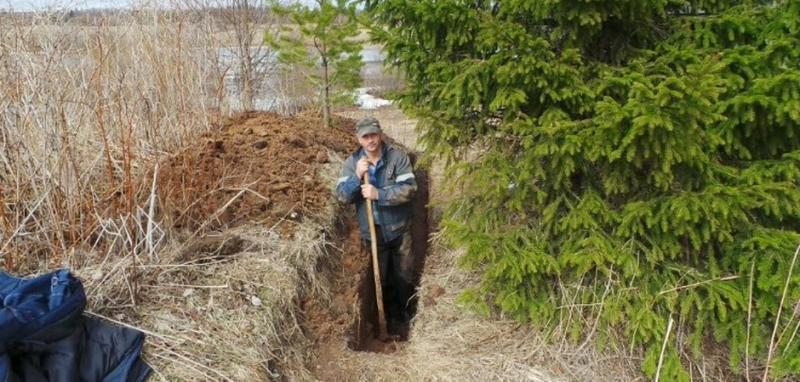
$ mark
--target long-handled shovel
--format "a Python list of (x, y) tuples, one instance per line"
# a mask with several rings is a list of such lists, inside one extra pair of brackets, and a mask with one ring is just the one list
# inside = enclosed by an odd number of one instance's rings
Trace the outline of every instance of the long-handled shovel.
[[(372, 257), (374, 278), (375, 282), (375, 290), (378, 310), (379, 332), (379, 339), (384, 340), (389, 338), (387, 331), (383, 300), (379, 264), (377, 248), (377, 243), (376, 232), (373, 214), (372, 200), (368, 199), (366, 201), (369, 226)], [(364, 173), (364, 184), (369, 184), (369, 173)]]

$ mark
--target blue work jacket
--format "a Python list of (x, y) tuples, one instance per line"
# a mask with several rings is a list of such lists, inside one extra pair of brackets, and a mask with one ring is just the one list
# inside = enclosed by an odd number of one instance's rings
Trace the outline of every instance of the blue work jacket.
[[(374, 176), (370, 177), (370, 183), (378, 189), (379, 199), (373, 203), (376, 217), (375, 224), (380, 226), (384, 241), (388, 242), (399, 237), (409, 229), (412, 217), (411, 200), (417, 188), (410, 159), (408, 155), (383, 142), (381, 159), (376, 167)], [(366, 204), (361, 192), (362, 180), (357, 178), (355, 171), (357, 162), (366, 155), (362, 147), (345, 160), (336, 188), (335, 193), (338, 200), (344, 203), (355, 203), (360, 230), (363, 238), (369, 241), (370, 235)]]

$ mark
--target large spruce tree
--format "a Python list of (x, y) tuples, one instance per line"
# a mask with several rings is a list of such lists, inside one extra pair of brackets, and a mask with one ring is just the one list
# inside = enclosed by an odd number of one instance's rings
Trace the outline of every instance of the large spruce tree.
[(419, 132), (430, 156), (446, 160), (449, 177), (460, 196), (448, 206), (442, 224), (453, 245), (466, 247), (464, 265), (483, 271), (482, 289), (465, 296), (534, 323), (572, 325), (577, 336), (598, 335), (601, 343), (620, 338), (600, 333), (622, 333), (627, 345), (646, 349), (642, 371), (663, 381), (689, 381), (688, 367), (711, 341), (728, 347), (731, 371), (767, 379), (800, 377), (800, 266), (797, 262), (800, 226), (800, 9), (797, 0), (510, 0), (506, 1), (422, 0), (378, 0), (365, 3), (376, 24), (374, 35), (385, 46), (389, 63), (404, 70), (408, 86), (399, 98), (401, 106), (420, 118)]

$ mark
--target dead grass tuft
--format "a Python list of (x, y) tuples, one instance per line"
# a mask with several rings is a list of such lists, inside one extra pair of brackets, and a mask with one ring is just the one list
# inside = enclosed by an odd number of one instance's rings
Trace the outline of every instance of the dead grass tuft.
[[(208, 236), (167, 251), (158, 263), (139, 265), (138, 285), (140, 289), (138, 305), (134, 307), (130, 304), (131, 288), (128, 272), (131, 266), (130, 257), (88, 266), (79, 271), (79, 275), (85, 282), (89, 301), (88, 314), (135, 327), (148, 334), (144, 355), (155, 371), (154, 380), (169, 381), (238, 381), (307, 380), (313, 379), (305, 366), (307, 341), (300, 326), (298, 303), (303, 294), (325, 289), (315, 277), (315, 262), (325, 255), (326, 230), (318, 223), (309, 222), (298, 227), (292, 240), (283, 240), (275, 230), (256, 227), (241, 227), (216, 236)], [(241, 248), (231, 251), (231, 244)]]

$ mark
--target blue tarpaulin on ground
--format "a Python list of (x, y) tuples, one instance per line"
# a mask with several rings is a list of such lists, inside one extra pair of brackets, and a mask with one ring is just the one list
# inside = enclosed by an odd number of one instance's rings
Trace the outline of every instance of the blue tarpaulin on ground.
[(0, 270), (0, 382), (144, 382), (152, 370), (140, 357), (145, 335), (140, 331), (115, 325), (81, 315), (87, 302), (82, 283), (67, 270), (59, 270), (52, 273), (28, 279), (20, 279)]

